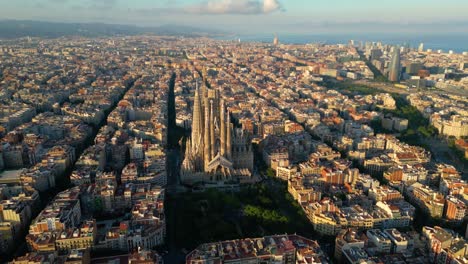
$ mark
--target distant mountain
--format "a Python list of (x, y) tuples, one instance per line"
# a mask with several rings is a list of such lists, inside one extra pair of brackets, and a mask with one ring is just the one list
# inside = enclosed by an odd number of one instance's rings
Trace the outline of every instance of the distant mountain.
[(174, 25), (166, 25), (155, 27), (141, 27), (129, 25), (125, 25), (98, 23), (69, 23), (49, 22), (25, 20), (0, 20), (0, 38), (7, 39), (25, 37), (27, 36), (34, 37), (55, 38), (65, 36), (79, 36), (92, 37), (107, 36), (130, 35), (152, 34), (163, 35), (199, 36), (206, 36), (221, 35), (224, 33), (216, 30), (203, 29), (186, 26)]

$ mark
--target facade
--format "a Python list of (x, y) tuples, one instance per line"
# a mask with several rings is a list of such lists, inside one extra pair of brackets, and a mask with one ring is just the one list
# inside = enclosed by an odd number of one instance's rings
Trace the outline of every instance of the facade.
[(108, 229), (103, 240), (99, 242), (99, 247), (115, 250), (135, 250), (139, 248), (146, 249), (150, 249), (156, 246), (163, 244), (166, 233), (166, 221), (164, 211), (164, 190), (157, 187), (150, 189), (150, 184), (128, 184), (128, 188), (125, 192), (125, 199), (127, 204), (132, 204), (131, 211), (131, 217), (129, 221), (120, 222), (119, 226)]
[(270, 167), (274, 170), (277, 170), (279, 166), (280, 167), (289, 167), (290, 165), (290, 159), (288, 150), (286, 147), (278, 146), (274, 146), (270, 147), (265, 147), (262, 154), (263, 154), (263, 159), (266, 165)]
[(298, 178), (293, 178), (288, 181), (288, 191), (299, 204), (306, 204), (310, 202), (317, 202), (321, 200), (322, 198), (322, 193), (319, 188), (318, 188), (306, 183), (304, 183), (304, 179), (300, 177), (296, 177)]
[(446, 197), (445, 203), (444, 218), (449, 219), (447, 220), (453, 221), (462, 222), (465, 216), (466, 212), (466, 203), (456, 197), (451, 195), (450, 195)]
[(401, 64), (400, 61), (400, 50), (398, 47), (394, 47), (394, 49), (390, 66), (389, 70), (389, 74), (388, 79), (393, 82), (398, 82), (400, 79)]
[(293, 166), (294, 167), (289, 166), (291, 167), (277, 167), (276, 172), (276, 177), (278, 178), (286, 181), (290, 179), (296, 175), (297, 173), (297, 167)]
[(394, 253), (402, 253), (406, 251), (408, 247), (409, 242), (407, 237), (396, 229), (388, 229), (384, 231), (385, 235), (391, 240), (392, 244), (391, 252)]
[(420, 206), (422, 210), (429, 214), (433, 217), (439, 218), (443, 217), (443, 214), (445, 202), (444, 195), (431, 189), (427, 186), (423, 185), (419, 183), (415, 183), (407, 188), (407, 192), (409, 199), (419, 206)]
[(355, 248), (364, 249), (366, 245), (367, 241), (365, 241), (366, 236), (360, 236), (357, 231), (358, 230), (352, 229), (342, 229), (339, 233), (335, 239), (335, 248), (334, 257), (336, 262), (338, 263), (342, 263), (343, 250), (345, 250), (351, 248)]
[(372, 248), (375, 253), (382, 253), (386, 254), (390, 253), (392, 244), (390, 239), (386, 236), (384, 232), (378, 229), (369, 229), (371, 230), (367, 230), (366, 235), (368, 239), (368, 242)]
[(224, 100), (220, 99), (219, 91), (203, 87), (200, 92), (198, 87), (195, 92), (192, 129), (192, 134), (190, 139), (186, 143), (185, 157), (181, 169), (181, 178), (184, 183), (232, 181), (244, 177), (250, 178), (253, 171), (253, 151), (249, 134), (241, 129), (236, 129), (231, 122), (230, 117), (230, 113), (226, 113)]
[(448, 136), (453, 136), (457, 138), (461, 138), (468, 135), (468, 120), (465, 116), (455, 115), (448, 117), (443, 118), (438, 114), (433, 114), (430, 119), (431, 124), (437, 129), (439, 133)]
[(304, 263), (329, 263), (328, 259), (320, 248), (318, 242), (296, 235), (278, 235), (274, 236), (269, 236), (261, 238), (249, 238), (237, 240), (224, 241), (212, 243), (202, 244), (186, 256), (186, 264), (192, 264), (225, 263), (262, 263), (266, 264), (281, 263), (287, 264)]
[(74, 227), (61, 230), (39, 233), (41, 234), (30, 234), (26, 236), (26, 241), (30, 250), (38, 252), (50, 252), (54, 251), (59, 252), (69, 252), (72, 250), (84, 250), (93, 248), (96, 242), (97, 230), (95, 219), (82, 222), (84, 223), (79, 227)]
[(81, 209), (79, 197), (79, 187), (74, 187), (58, 194), (55, 198), (32, 222), (29, 228), (29, 234), (40, 234), (46, 232), (59, 231), (78, 226), (81, 221)]
[(95, 219), (91, 221), (86, 221), (78, 228), (73, 228), (63, 231), (56, 235), (55, 242), (57, 251), (58, 250), (83, 249), (92, 248), (96, 242), (97, 230)]

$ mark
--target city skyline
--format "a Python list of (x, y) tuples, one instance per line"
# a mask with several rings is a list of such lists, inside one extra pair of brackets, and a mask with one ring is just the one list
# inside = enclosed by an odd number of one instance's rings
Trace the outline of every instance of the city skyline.
[(228, 0), (212, 0), (204, 1), (198, 0), (158, 1), (140, 0), (128, 2), (120, 0), (84, 0), (80, 1), (58, 0), (21, 0), (13, 2), (3, 1), (0, 16), (5, 19), (23, 20), (21, 19), (60, 22), (98, 22), (114, 24), (125, 24), (143, 26), (157, 26), (166, 24), (177, 25), (186, 25), (226, 31), (232, 33), (251, 33), (270, 32), (274, 31), (280, 33), (372, 33), (376, 32), (385, 33), (465, 33), (468, 23), (465, 15), (468, 8), (468, 3), (456, 0), (447, 0), (442, 4), (438, 1), (414, 1), (410, 3), (400, 0), (390, 2), (378, 3), (366, 0), (355, 2), (340, 0), (335, 0), (331, 3), (327, 2), (292, 0), (242, 0), (238, 1)]
[(0, 0), (0, 247), (0, 263), (48, 263), (71, 264), (112, 263), (196, 264), (231, 263), (295, 264), (332, 263), (435, 263), (468, 264), (468, 16), (467, 0), (426, 1), (314, 0)]

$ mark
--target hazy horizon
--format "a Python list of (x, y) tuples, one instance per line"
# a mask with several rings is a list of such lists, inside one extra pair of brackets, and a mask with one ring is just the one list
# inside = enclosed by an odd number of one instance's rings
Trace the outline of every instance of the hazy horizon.
[(468, 2), (460, 0), (447, 0), (443, 2), (434, 0), (414, 0), (409, 3), (403, 0), (379, 2), (369, 0), (349, 1), (345, 0), (317, 1), (293, 0), (139, 0), (132, 1), (116, 0), (22, 0), (10, 1), (2, 0), (1, 19), (24, 20), (35, 20), (55, 22), (80, 23), (97, 22), (101, 23), (146, 26), (174, 25), (189, 26), (239, 33), (253, 33), (270, 32), (303, 34), (318, 33), (370, 33), (374, 32), (387, 33), (468, 33)]

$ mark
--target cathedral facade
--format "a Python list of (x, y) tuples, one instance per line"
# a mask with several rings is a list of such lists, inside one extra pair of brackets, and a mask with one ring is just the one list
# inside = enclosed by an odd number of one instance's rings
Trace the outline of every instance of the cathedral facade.
[(253, 153), (250, 136), (241, 129), (235, 128), (231, 122), (230, 115), (226, 110), (224, 100), (220, 99), (218, 90), (210, 89), (203, 87), (200, 92), (197, 86), (194, 99), (192, 127), (191, 137), (186, 140), (184, 161), (182, 163), (180, 176), (183, 183), (236, 181), (251, 177), (253, 170)]

